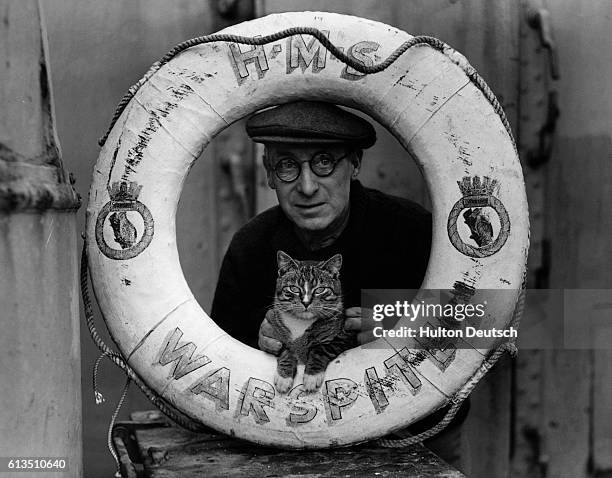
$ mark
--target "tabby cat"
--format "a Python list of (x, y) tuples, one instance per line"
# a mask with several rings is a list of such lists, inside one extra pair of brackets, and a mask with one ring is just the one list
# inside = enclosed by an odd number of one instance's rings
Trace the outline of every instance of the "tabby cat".
[(322, 385), (326, 369), (329, 363), (344, 351), (352, 347), (354, 337), (344, 331), (344, 310), (339, 276), (343, 257), (338, 253), (326, 261), (298, 261), (281, 251), (277, 251), (278, 273), (274, 302), (266, 317), (275, 330), (284, 347), (277, 361), (277, 370), (274, 382), (278, 393), (286, 393), (291, 389), (296, 371), (298, 361), (305, 364), (303, 388), (308, 392), (314, 392)]

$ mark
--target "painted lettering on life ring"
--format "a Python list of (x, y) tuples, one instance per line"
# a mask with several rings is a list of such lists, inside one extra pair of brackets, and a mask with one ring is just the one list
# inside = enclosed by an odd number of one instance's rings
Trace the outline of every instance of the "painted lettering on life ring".
[[(96, 241), (100, 250), (106, 257), (116, 260), (126, 260), (134, 258), (146, 249), (152, 240), (154, 233), (154, 223), (153, 218), (149, 210), (144, 204), (137, 200), (142, 188), (137, 182), (119, 181), (113, 183), (109, 189), (110, 201), (103, 206), (96, 220), (95, 233)], [(138, 231), (127, 215), (128, 212), (137, 212), (141, 217), (144, 224), (144, 231), (138, 238)], [(104, 236), (104, 228), (108, 222), (113, 231), (114, 241), (120, 248), (111, 247)]]
[[(466, 177), (457, 182), (463, 197), (455, 203), (449, 215), (447, 229), (450, 241), (457, 250), (466, 256), (482, 258), (490, 256), (498, 252), (505, 245), (510, 233), (510, 220), (506, 209), (501, 201), (493, 195), (498, 185), (498, 181), (485, 176), (481, 180), (480, 176)], [(457, 224), (461, 215), (464, 222), (470, 232), (469, 237), (462, 237)], [(492, 211), (497, 215), (499, 222), (499, 231), (495, 234), (491, 212)]]
[[(229, 45), (230, 52), (229, 59), (238, 84), (240, 85), (249, 77), (251, 72), (255, 73), (257, 79), (263, 79), (270, 68), (269, 59), (274, 59), (285, 49), (285, 74), (290, 74), (299, 69), (303, 74), (310, 68), (313, 73), (317, 74), (326, 68), (328, 57), (328, 50), (324, 47), (314, 38), (307, 35), (295, 35), (287, 38), (283, 42), (279, 42), (268, 45), (257, 45), (243, 50), (243, 46), (233, 43)], [(365, 66), (372, 66), (375, 60), (370, 56), (380, 48), (380, 44), (374, 41), (361, 41), (351, 45), (347, 48), (339, 47), (340, 51), (345, 51), (349, 57)], [(339, 74), (341, 78), (352, 81), (362, 79), (366, 75), (346, 65)], [(328, 38), (330, 33), (327, 29), (321, 32)], [(336, 60), (331, 55), (330, 59)], [(307, 43), (304, 38), (309, 39)]]
[[(320, 393), (326, 417), (326, 425), (332, 426), (344, 419), (344, 414), (361, 397), (368, 396), (377, 414), (383, 413), (392, 400), (390, 392), (397, 389), (397, 384), (402, 382), (412, 396), (418, 395), (423, 384), (414, 369), (426, 358), (444, 372), (455, 358), (455, 349), (451, 346), (444, 349), (412, 351), (404, 347), (386, 359), (382, 364), (384, 375), (380, 377), (374, 364), (364, 369), (364, 384), (367, 395), (361, 393), (359, 384), (349, 378), (331, 378), (326, 381)], [(183, 332), (180, 327), (174, 327), (161, 342), (153, 367), (173, 366), (167, 371), (166, 380), (173, 381), (179, 380), (206, 367), (201, 376), (187, 389), (190, 393), (204, 398), (214, 403), (216, 412), (220, 413), (230, 411), (230, 386), (231, 370), (227, 367), (215, 365), (206, 355), (197, 353), (197, 347), (193, 341), (183, 340)], [(238, 418), (251, 418), (257, 425), (265, 425), (271, 421), (267, 409), (275, 408), (274, 401), (278, 397), (273, 384), (256, 377), (250, 377), (242, 386), (239, 398), (234, 409), (234, 415)], [(288, 426), (295, 427), (311, 422), (316, 416), (319, 410), (316, 404), (302, 397), (307, 396), (302, 384), (298, 384), (287, 394), (292, 404), (285, 421)]]

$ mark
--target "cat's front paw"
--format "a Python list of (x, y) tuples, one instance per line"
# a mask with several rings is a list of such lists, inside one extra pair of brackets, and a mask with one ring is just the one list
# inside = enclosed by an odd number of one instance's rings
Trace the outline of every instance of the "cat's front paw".
[(274, 380), (274, 384), (277, 391), (282, 394), (287, 393), (291, 388), (293, 384), (293, 377), (283, 377), (276, 372)]
[(314, 392), (318, 390), (321, 386), (323, 382), (325, 373), (324, 371), (313, 375), (308, 374), (304, 374), (303, 381), (304, 390), (307, 392)]

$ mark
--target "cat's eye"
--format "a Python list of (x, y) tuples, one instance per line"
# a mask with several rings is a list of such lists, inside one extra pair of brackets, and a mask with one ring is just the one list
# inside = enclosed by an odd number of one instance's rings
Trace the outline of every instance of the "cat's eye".
[(328, 287), (318, 287), (314, 290), (314, 294), (317, 295), (321, 295), (329, 291), (331, 289)]
[(298, 294), (300, 293), (300, 289), (298, 287), (294, 286), (287, 286), (283, 288), (283, 292), (287, 294)]

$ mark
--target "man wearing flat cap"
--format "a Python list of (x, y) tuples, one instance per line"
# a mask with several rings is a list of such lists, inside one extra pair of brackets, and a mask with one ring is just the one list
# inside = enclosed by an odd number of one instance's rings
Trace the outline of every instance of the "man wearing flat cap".
[[(343, 257), (340, 275), (346, 319), (345, 330), (355, 332), (355, 344), (371, 341), (374, 335), (361, 323), (361, 289), (419, 289), (427, 268), (431, 242), (431, 215), (416, 203), (362, 186), (358, 179), (364, 151), (376, 142), (375, 130), (369, 122), (333, 104), (318, 102), (295, 102), (262, 111), (251, 117), (246, 124), (247, 133), (254, 141), (265, 144), (264, 162), (269, 187), (275, 190), (279, 204), (253, 218), (234, 235), (223, 261), (210, 316), (235, 339), (277, 355), (282, 347), (265, 317), (274, 300), (278, 272), (276, 251), (283, 251), (296, 260), (324, 261), (339, 253)], [(457, 463), (458, 428), (454, 431), (427, 445), (448, 461)], [(446, 408), (409, 427), (410, 434), (421, 433), (441, 420)], [(470, 408), (465, 405), (450, 425), (461, 423)]]
[[(376, 142), (376, 132), (369, 122), (333, 104), (318, 102), (295, 102), (265, 110), (251, 117), (246, 124), (247, 133), (254, 141), (265, 144), (264, 162), (269, 187), (275, 190), (279, 204), (252, 219), (235, 234), (223, 261), (210, 316), (225, 330), (240, 341), (272, 353), (278, 352), (282, 344), (271, 337), (265, 323), (260, 335), (260, 326), (274, 298), (277, 273), (277, 251), (283, 251), (296, 260), (326, 260), (338, 253), (342, 255), (342, 269), (340, 275), (347, 318), (345, 329), (357, 331), (361, 329), (361, 289), (419, 289), (428, 263), (431, 238), (431, 218), (429, 213), (413, 202), (364, 187), (357, 179), (364, 151)], [(361, 341), (373, 340), (371, 332), (363, 332), (359, 337)]]

